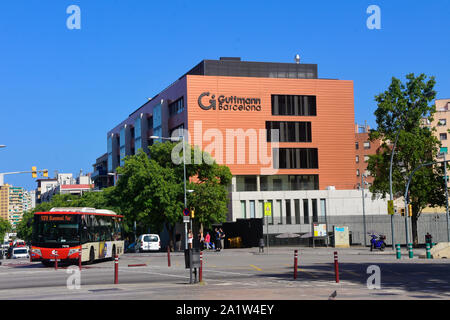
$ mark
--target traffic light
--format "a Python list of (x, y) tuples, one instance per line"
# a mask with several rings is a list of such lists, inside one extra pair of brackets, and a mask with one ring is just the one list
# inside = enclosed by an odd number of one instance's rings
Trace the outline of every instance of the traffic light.
[(36, 166), (33, 166), (32, 169), (32, 176), (33, 178), (37, 178), (37, 170)]
[(48, 177), (48, 170), (46, 169), (43, 170), (43, 175), (44, 177)]
[(400, 212), (401, 216), (405, 216), (405, 208), (400, 208)]
[(408, 206), (408, 216), (411, 217), (412, 217), (412, 211), (413, 213), (412, 206), (410, 203)]
[(194, 219), (195, 209), (196, 208), (191, 207), (190, 210), (191, 214), (191, 218)]

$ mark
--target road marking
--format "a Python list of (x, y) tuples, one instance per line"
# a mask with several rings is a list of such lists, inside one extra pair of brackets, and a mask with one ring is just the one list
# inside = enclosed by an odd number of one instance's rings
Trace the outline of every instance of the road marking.
[(362, 276), (360, 274), (352, 271), (343, 270), (344, 273), (349, 273), (347, 274), (353, 275), (358, 277)]
[(298, 271), (305, 273), (313, 277), (314, 278), (318, 278), (318, 276), (317, 276), (312, 273), (299, 268), (298, 267)]
[(259, 271), (262, 271), (262, 269), (254, 265), (250, 265), (251, 267)]

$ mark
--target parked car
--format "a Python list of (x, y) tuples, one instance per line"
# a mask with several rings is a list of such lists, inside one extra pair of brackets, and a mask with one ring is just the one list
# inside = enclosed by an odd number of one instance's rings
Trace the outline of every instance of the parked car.
[(139, 237), (136, 242), (136, 250), (140, 252), (149, 251), (159, 251), (161, 248), (160, 238), (158, 234), (144, 234), (140, 236)]
[(25, 258), (29, 258), (29, 250), (25, 247), (15, 247), (17, 248), (13, 248), (12, 250), (10, 259), (16, 259)]
[(26, 244), (24, 240), (17, 239), (15, 240), (14, 241), (12, 246), (15, 247), (26, 247)]

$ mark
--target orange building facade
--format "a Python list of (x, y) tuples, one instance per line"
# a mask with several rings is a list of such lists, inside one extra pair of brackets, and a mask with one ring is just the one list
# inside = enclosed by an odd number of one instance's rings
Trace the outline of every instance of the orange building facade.
[[(235, 58), (223, 58), (219, 60), (204, 60), (131, 114), (123, 121), (107, 133), (107, 172), (113, 173), (117, 167), (123, 165), (123, 157), (137, 153), (141, 148), (145, 151), (155, 142), (152, 137), (177, 137), (184, 135), (189, 144), (198, 146), (212, 155), (218, 163), (228, 165), (233, 175), (230, 191), (229, 222), (240, 218), (263, 218), (263, 204), (268, 201), (273, 203), (272, 224), (304, 225), (304, 231), (310, 230), (310, 223), (325, 221), (328, 215), (360, 215), (360, 194), (355, 188), (356, 165), (355, 160), (354, 97), (353, 80), (318, 79), (317, 65), (294, 63), (266, 63), (241, 61)], [(375, 203), (373, 212), (382, 212)]]

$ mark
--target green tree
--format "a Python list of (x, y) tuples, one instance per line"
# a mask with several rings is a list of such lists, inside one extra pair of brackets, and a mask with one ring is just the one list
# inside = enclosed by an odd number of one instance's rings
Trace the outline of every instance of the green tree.
[[(422, 164), (435, 161), (439, 150), (440, 142), (433, 134), (434, 130), (423, 126), (423, 120), (433, 121), (433, 116), (436, 110), (432, 102), (436, 94), (434, 90), (435, 81), (433, 76), (429, 80), (423, 73), (417, 77), (412, 74), (408, 74), (406, 84), (394, 77), (388, 90), (374, 97), (379, 106), (375, 112), (377, 129), (370, 132), (370, 140), (381, 139), (383, 142), (378, 153), (369, 157), (368, 169), (374, 178), (374, 183), (370, 188), (371, 192), (381, 194), (385, 197), (389, 192), (389, 170), (392, 147), (398, 133), (398, 140), (394, 155), (392, 179), (393, 192), (396, 197), (403, 197), (409, 176), (415, 168)], [(412, 220), (412, 231), (414, 244), (418, 244), (417, 229), (417, 222), (423, 209), (428, 205), (435, 206), (443, 205), (445, 200), (444, 192), (445, 186), (442, 176), (442, 168), (438, 166), (433, 167), (429, 166), (421, 169), (414, 174), (409, 191), (409, 200), (413, 207)]]
[(32, 225), (34, 213), (36, 211), (32, 210), (34, 211), (28, 211), (24, 213), (21, 220), (17, 225), (16, 227), (17, 237), (24, 240), (28, 243), (31, 241), (32, 237)]
[(1, 243), (3, 243), (3, 240), (6, 233), (10, 232), (12, 227), (9, 221), (5, 219), (1, 218), (0, 219), (0, 235)]

